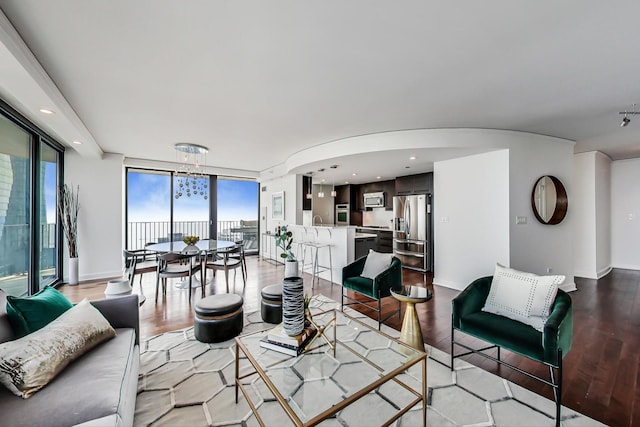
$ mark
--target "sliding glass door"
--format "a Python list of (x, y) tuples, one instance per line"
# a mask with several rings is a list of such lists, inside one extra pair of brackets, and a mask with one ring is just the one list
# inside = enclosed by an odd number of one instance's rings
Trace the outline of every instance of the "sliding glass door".
[(57, 200), (56, 194), (62, 172), (62, 162), (63, 148), (52, 140), (4, 103), (0, 102), (0, 288), (10, 295), (19, 296), (35, 293), (46, 285), (59, 283), (61, 276), (60, 259), (61, 238), (58, 227)]
[(31, 135), (21, 129), (3, 117), (0, 120), (0, 289), (11, 295), (18, 296), (28, 294), (30, 275), (30, 264), (31, 242), (30, 232), (31, 218), (31, 194), (30, 190), (31, 166)]

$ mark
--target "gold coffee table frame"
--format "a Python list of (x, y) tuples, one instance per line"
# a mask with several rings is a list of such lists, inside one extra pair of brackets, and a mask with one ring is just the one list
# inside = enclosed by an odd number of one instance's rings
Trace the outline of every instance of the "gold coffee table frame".
[[(393, 381), (417, 397), (403, 407), (392, 417), (380, 425), (387, 426), (393, 423), (417, 404), (422, 403), (422, 410), (423, 426), (426, 426), (427, 402), (427, 354), (423, 351), (417, 351), (403, 343), (347, 314), (336, 309), (314, 315), (318, 318), (333, 312), (333, 317), (325, 326), (333, 322), (333, 346), (329, 346), (334, 355), (339, 344), (381, 373), (386, 371), (339, 339), (336, 329), (336, 316), (344, 316), (347, 320), (356, 322), (366, 330), (379, 335), (399, 345), (399, 350), (414, 357), (407, 357), (406, 361), (396, 368), (380, 376), (352, 394), (322, 412), (315, 414), (307, 421), (302, 421), (260, 365), (254, 356), (244, 343), (243, 340), (258, 334), (266, 334), (269, 329), (243, 335), (236, 338), (235, 379), (235, 399), (238, 404), (238, 390), (241, 391), (260, 425), (266, 426), (250, 396), (240, 380), (258, 374), (267, 387), (296, 426), (314, 426), (335, 414), (389, 381)], [(422, 370), (421, 390), (417, 391), (396, 377), (420, 362)], [(244, 375), (239, 375), (240, 358), (248, 360), (254, 370)], [(302, 353), (298, 358), (305, 357), (306, 353)], [(324, 339), (328, 342), (331, 341), (323, 334)], [(328, 344), (321, 344), (318, 348)]]

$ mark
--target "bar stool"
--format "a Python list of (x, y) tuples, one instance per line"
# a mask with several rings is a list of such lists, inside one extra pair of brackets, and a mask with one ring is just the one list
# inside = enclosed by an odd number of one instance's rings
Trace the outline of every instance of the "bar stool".
[[(305, 271), (308, 265), (311, 267), (312, 283), (312, 289), (315, 287), (316, 278), (319, 284), (319, 275), (321, 272), (329, 270), (331, 284), (333, 287), (333, 277), (331, 244), (327, 242), (309, 241), (302, 243), (304, 249), (302, 263), (302, 270)], [(324, 251), (328, 256), (329, 266), (319, 264), (320, 256)], [(310, 262), (307, 264), (307, 252), (310, 256)], [(331, 235), (331, 230), (327, 229), (330, 237)]]

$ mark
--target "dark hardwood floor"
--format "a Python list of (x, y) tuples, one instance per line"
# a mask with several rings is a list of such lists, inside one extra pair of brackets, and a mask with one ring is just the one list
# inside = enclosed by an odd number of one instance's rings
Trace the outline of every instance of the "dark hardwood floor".
[[(640, 271), (615, 270), (599, 281), (576, 278), (578, 291), (571, 293), (574, 312), (574, 331), (572, 351), (564, 358), (563, 404), (603, 423), (614, 426), (629, 426), (640, 425), (640, 338), (638, 334), (640, 323)], [(148, 299), (140, 308), (141, 336), (147, 337), (166, 331), (192, 326), (193, 314), (187, 292), (171, 285), (166, 297), (155, 304), (155, 274), (146, 274), (142, 281), (142, 288)], [(405, 270), (403, 274), (404, 283), (430, 287), (434, 293), (433, 300), (416, 306), (420, 320), (425, 343), (450, 353), (451, 300), (459, 291), (432, 285), (431, 276)], [(249, 272), (246, 289), (239, 273), (231, 285), (231, 291), (244, 294), (246, 312), (259, 309), (260, 291), (264, 286), (280, 282), (284, 269), (254, 256), (247, 259)], [(553, 395), (549, 387), (479, 356), (466, 356), (467, 361), (551, 399)], [(106, 280), (84, 282), (77, 286), (64, 285), (59, 289), (74, 302), (83, 298), (102, 299)], [(549, 375), (546, 366), (503, 350), (503, 358), (512, 364), (540, 375)], [(310, 280), (304, 282), (308, 293), (323, 294), (339, 302), (341, 287), (323, 280), (314, 290), (310, 289)], [(219, 274), (206, 289), (206, 294), (226, 292), (223, 274)], [(402, 321), (394, 316), (385, 323), (399, 331)], [(391, 297), (383, 302), (387, 313), (397, 304)], [(353, 307), (372, 317), (374, 313), (366, 309)], [(201, 298), (200, 289), (194, 289), (194, 300)], [(474, 339), (465, 337), (465, 341), (471, 344), (480, 343)], [(137, 278), (133, 292), (141, 292)]]

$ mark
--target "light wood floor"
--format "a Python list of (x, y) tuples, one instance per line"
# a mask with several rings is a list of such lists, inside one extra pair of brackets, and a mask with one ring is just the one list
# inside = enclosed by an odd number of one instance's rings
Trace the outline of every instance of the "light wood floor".
[[(615, 270), (601, 280), (576, 279), (579, 291), (571, 293), (574, 311), (574, 334), (572, 351), (564, 358), (564, 379), (563, 404), (603, 423), (614, 426), (629, 426), (640, 425), (640, 339), (638, 334), (640, 323), (640, 271)], [(142, 281), (142, 289), (148, 299), (140, 308), (141, 334), (143, 338), (166, 331), (191, 326), (193, 322), (192, 302), (200, 298), (200, 289), (194, 289), (193, 300), (190, 304), (187, 290), (177, 289), (171, 282), (165, 299), (161, 298), (155, 305), (155, 274), (146, 274)], [(405, 284), (426, 286), (434, 290), (434, 299), (424, 304), (418, 304), (417, 309), (425, 342), (448, 353), (450, 349), (451, 299), (459, 293), (450, 289), (432, 285), (430, 276), (404, 270), (403, 277)], [(234, 282), (231, 272), (231, 292), (242, 294), (245, 300), (245, 311), (259, 310), (260, 291), (264, 286), (282, 281), (283, 267), (254, 257), (248, 257), (249, 278), (244, 288), (239, 272)], [(479, 356), (469, 356), (465, 360), (551, 399), (553, 398), (550, 388)], [(73, 286), (64, 285), (59, 289), (75, 302), (83, 298), (96, 299), (103, 298), (106, 279)], [(503, 358), (512, 364), (540, 375), (547, 375), (548, 369), (540, 364), (504, 351)], [(328, 281), (323, 281), (312, 290), (310, 276), (305, 275), (305, 289), (312, 294), (321, 293), (339, 302), (341, 289), (338, 285), (331, 286)], [(225, 292), (224, 274), (219, 274), (206, 289), (206, 295)], [(395, 317), (385, 323), (399, 331), (402, 321)], [(397, 304), (391, 297), (384, 302), (389, 313)], [(140, 293), (139, 280), (135, 279), (134, 292)], [(356, 308), (373, 318), (375, 313)], [(478, 343), (469, 337), (468, 343)]]

